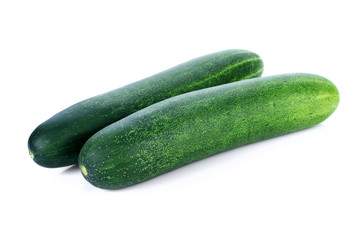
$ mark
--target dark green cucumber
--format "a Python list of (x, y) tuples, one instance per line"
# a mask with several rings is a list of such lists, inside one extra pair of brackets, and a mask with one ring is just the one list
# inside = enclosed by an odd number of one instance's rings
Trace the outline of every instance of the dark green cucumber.
[(259, 56), (249, 51), (241, 50), (227, 50), (197, 58), (155, 75), (134, 83), (98, 96), (91, 98), (76, 104), (62, 111), (40, 125), (33, 132), (28, 141), (28, 146), (30, 154), (34, 161), (40, 165), (46, 167), (59, 167), (76, 164), (78, 159), (79, 151), (88, 138), (99, 130), (112, 123), (150, 105), (173, 96), (196, 90), (210, 87), (249, 78), (257, 77), (261, 75), (263, 70), (263, 63)]
[(306, 74), (286, 74), (276, 76), (257, 78), (223, 85), (196, 91), (173, 97), (152, 105), (106, 127), (95, 134), (84, 144), (79, 157), (79, 165), (84, 177), (93, 185), (101, 188), (112, 189), (122, 188), (145, 181), (182, 166), (218, 153), (247, 144), (311, 127), (325, 120), (337, 107), (339, 100), (339, 94), (335, 85), (325, 78), (316, 75)]

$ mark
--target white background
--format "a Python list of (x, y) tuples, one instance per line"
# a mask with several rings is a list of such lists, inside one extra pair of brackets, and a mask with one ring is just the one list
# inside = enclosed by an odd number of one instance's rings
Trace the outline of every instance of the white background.
[[(362, 87), (361, 66), (362, 46), (361, 27), (362, 19), (360, 1), (308, 1), (226, 1), (90, 1), (67, 0), (57, 1), (34, 1), (1, 0), (0, 5), (1, 152), (0, 197), (1, 239), (250, 239), (362, 239), (362, 218), (361, 95)], [(317, 127), (243, 147), (203, 160), (133, 187), (115, 191), (99, 190), (86, 182), (76, 166), (49, 170), (36, 165), (28, 155), (27, 139), (35, 127), (59, 111), (83, 99), (120, 87), (201, 55), (232, 48), (248, 49), (262, 56), (265, 66), (264, 76), (292, 72), (304, 72), (322, 75), (335, 83), (340, 91), (341, 99), (339, 107), (331, 117)]]

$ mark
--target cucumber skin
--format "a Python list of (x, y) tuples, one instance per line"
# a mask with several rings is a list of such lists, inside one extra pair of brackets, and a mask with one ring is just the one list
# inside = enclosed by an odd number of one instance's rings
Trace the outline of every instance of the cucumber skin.
[(244, 50), (226, 50), (194, 59), (162, 72), (142, 80), (80, 102), (60, 112), (38, 126), (32, 133), (28, 141), (29, 152), (34, 161), (41, 166), (50, 168), (68, 166), (68, 165), (77, 164), (78, 156), (81, 148), (88, 138), (101, 129), (108, 125), (156, 102), (184, 93), (205, 88), (249, 78), (261, 76), (263, 69), (263, 63), (259, 56), (252, 52)]
[(339, 93), (334, 84), (325, 78), (316, 75), (306, 74), (286, 74), (276, 76), (257, 78), (196, 91), (177, 96), (152, 105), (102, 129), (90, 138), (82, 148), (79, 158), (79, 165), (86, 180), (98, 188), (117, 189), (133, 185), (155, 177), (185, 165), (221, 152), (251, 143), (297, 131), (314, 126), (324, 120), (333, 113), (339, 102)]

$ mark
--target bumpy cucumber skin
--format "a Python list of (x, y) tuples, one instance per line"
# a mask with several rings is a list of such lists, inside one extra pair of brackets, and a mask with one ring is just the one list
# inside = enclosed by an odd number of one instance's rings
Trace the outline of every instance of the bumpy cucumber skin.
[(286, 74), (276, 76), (257, 78), (196, 91), (177, 96), (152, 105), (102, 129), (90, 138), (82, 148), (79, 158), (79, 162), (84, 178), (96, 187), (108, 189), (114, 189), (121, 188), (145, 181), (182, 166), (224, 151), (251, 143), (308, 128), (320, 123), (333, 113), (339, 103), (339, 92), (333, 83), (320, 76), (308, 74)]
[(59, 167), (76, 164), (78, 159), (79, 151), (88, 138), (99, 130), (112, 123), (150, 105), (170, 97), (196, 90), (241, 80), (261, 76), (263, 69), (263, 63), (259, 56), (252, 52), (244, 50), (226, 50), (194, 59), (165, 71), (115, 90), (94, 97), (78, 103), (58, 113), (37, 127), (31, 135), (28, 141), (28, 146), (30, 154), (34, 161), (41, 166), (50, 168)]

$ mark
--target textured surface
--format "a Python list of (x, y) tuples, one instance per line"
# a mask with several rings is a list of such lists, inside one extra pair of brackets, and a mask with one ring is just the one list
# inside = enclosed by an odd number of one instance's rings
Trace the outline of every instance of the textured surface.
[(40, 125), (34, 130), (29, 139), (28, 144), (30, 155), (34, 160), (38, 164), (45, 167), (58, 167), (65, 166), (77, 163), (78, 155), (81, 148), (88, 138), (102, 128), (139, 110), (152, 104), (173, 96), (192, 91), (249, 78), (257, 77), (261, 75), (263, 70), (263, 63), (259, 56), (254, 53), (243, 50), (227, 50), (201, 57), (179, 65), (175, 67), (150, 77), (126, 86), (86, 100), (72, 106), (55, 115)]
[(111, 189), (124, 187), (144, 181), (187, 164), (230, 149), (247, 144), (311, 127), (325, 120), (337, 107), (339, 100), (339, 94), (333, 83), (322, 77), (309, 74), (287, 74), (276, 76), (257, 78), (196, 91), (177, 96), (152, 105), (129, 116), (103, 129), (90, 138), (83, 147), (79, 158), (79, 162), (83, 174), (88, 181), (98, 187)]

